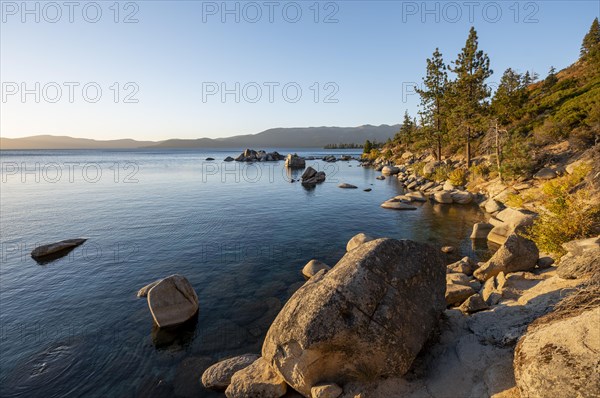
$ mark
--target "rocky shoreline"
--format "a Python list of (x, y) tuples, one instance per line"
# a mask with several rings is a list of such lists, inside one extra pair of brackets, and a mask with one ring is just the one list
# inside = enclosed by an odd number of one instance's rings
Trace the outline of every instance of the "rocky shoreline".
[[(202, 382), (206, 387), (224, 390), (227, 397), (368, 397), (529, 397), (572, 396), (592, 397), (597, 395), (598, 373), (588, 372), (598, 367), (597, 352), (600, 342), (596, 335), (600, 312), (597, 288), (600, 251), (600, 237), (571, 242), (565, 246), (569, 251), (558, 268), (539, 266), (536, 246), (514, 233), (490, 260), (478, 265), (466, 258), (446, 266), (440, 249), (414, 242), (375, 238), (360, 233), (348, 242), (346, 255), (333, 267), (311, 259), (302, 272), (309, 279), (286, 303), (269, 329), (262, 348), (262, 355), (248, 354), (218, 362), (203, 372)], [(552, 308), (575, 296), (594, 285), (582, 308), (555, 318)], [(566, 326), (576, 328), (579, 334), (557, 339)], [(566, 279), (560, 269), (563, 265), (578, 270)], [(596, 295), (590, 306), (590, 294)]]
[[(478, 191), (444, 181), (432, 181), (414, 174), (410, 164), (406, 165), (373, 165), (382, 172), (382, 178), (399, 178), (407, 192), (385, 202), (381, 207), (399, 210), (416, 209), (410, 203), (429, 201), (443, 205), (478, 204), (489, 216), (488, 222), (474, 224), (471, 239), (488, 239), (500, 247), (488, 261), (478, 263), (468, 257), (449, 263), (447, 254), (455, 250), (451, 247), (436, 247), (411, 241), (356, 235), (347, 243), (345, 255), (333, 266), (312, 258), (300, 271), (307, 281), (290, 297), (271, 324), (260, 352), (223, 359), (196, 376), (206, 388), (223, 391), (228, 398), (257, 397), (373, 398), (382, 397), (480, 397), (513, 398), (566, 396), (592, 397), (599, 396), (600, 372), (598, 327), (600, 319), (600, 236), (563, 244), (566, 255), (555, 259), (539, 251), (538, 246), (521, 234), (538, 215), (530, 210), (508, 206), (501, 200), (500, 180)], [(155, 282), (141, 289), (139, 296), (147, 296), (149, 308), (156, 323), (164, 316), (173, 325), (170, 309), (174, 304), (181, 323), (193, 317), (201, 301), (185, 278), (176, 275)], [(322, 182), (325, 178), (309, 166), (301, 179), (310, 184)], [(301, 167), (296, 155), (288, 155), (289, 167)], [(158, 286), (170, 288), (154, 292)]]

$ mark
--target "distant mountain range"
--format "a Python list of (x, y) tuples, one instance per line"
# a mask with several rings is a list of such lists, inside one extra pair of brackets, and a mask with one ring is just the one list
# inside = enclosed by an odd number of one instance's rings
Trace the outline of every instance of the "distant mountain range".
[(17, 138), (8, 138), (0, 137), (0, 150), (14, 150), (23, 149), (27, 150), (36, 149), (127, 149), (138, 148), (152, 145), (156, 145), (156, 142), (150, 141), (138, 141), (131, 139), (107, 140), (98, 140), (82, 138), (76, 138), (65, 136), (40, 135), (31, 137)]
[(138, 141), (130, 139), (108, 140), (97, 140), (62, 136), (42, 135), (20, 138), (6, 138), (0, 137), (0, 150), (37, 149), (120, 149), (153, 148), (248, 148), (256, 149), (271, 148), (320, 148), (330, 144), (337, 144), (362, 143), (366, 140), (381, 142), (385, 142), (388, 138), (392, 138), (399, 129), (401, 125), (383, 125), (377, 126), (365, 125), (357, 127), (319, 127), (297, 128), (276, 128), (267, 130), (257, 134), (241, 135), (224, 138), (172, 139), (157, 142), (151, 141)]

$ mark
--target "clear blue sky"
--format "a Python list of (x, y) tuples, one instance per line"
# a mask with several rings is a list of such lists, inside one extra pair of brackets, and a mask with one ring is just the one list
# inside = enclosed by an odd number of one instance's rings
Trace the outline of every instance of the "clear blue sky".
[[(217, 137), (258, 132), (273, 127), (390, 124), (400, 123), (405, 109), (415, 115), (419, 98), (403, 89), (423, 78), (426, 58), (439, 46), (447, 63), (454, 59), (464, 44), (471, 24), (478, 30), (480, 47), (489, 54), (494, 74), (489, 82), (496, 83), (507, 67), (538, 72), (543, 78), (551, 65), (561, 70), (577, 59), (582, 38), (600, 12), (600, 1), (405, 2), (381, 1), (295, 2), (226, 2), (228, 9), (240, 11), (226, 14), (222, 2), (180, 1), (155, 1), (121, 2), (116, 16), (113, 1), (97, 1), (103, 14), (97, 18), (95, 5), (82, 1), (71, 11), (59, 1), (60, 10), (41, 1), (36, 16), (35, 1), (27, 4), (34, 13), (26, 14), (20, 2), (3, 2), (0, 44), (0, 71), (2, 83), (1, 136), (13, 137), (41, 134), (58, 134), (101, 139), (125, 138), (146, 139)], [(233, 95), (207, 95), (207, 89), (220, 89), (222, 83), (234, 91), (239, 82), (239, 104)], [(38, 104), (34, 94), (21, 95), (23, 87), (36, 92), (35, 82), (40, 83)], [(124, 96), (137, 90), (137, 103), (124, 103)], [(68, 82), (77, 83), (70, 103)], [(122, 23), (131, 12), (138, 23)], [(94, 104), (95, 91), (99, 86), (103, 93)], [(293, 103), (297, 87), (302, 88), (302, 95)], [(261, 87), (262, 97), (256, 102), (256, 86)], [(269, 84), (274, 83), (272, 103), (269, 99)], [(328, 93), (336, 103), (324, 102)], [(84, 99), (83, 86), (88, 82), (88, 92)], [(63, 96), (56, 99), (58, 85)], [(282, 87), (289, 83), (286, 96)], [(121, 94), (115, 104), (115, 92)]]

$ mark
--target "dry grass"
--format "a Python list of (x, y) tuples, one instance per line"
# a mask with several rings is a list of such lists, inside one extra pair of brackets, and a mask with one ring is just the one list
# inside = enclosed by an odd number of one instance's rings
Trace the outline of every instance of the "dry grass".
[(538, 319), (531, 324), (530, 327), (551, 323), (558, 320), (570, 318), (592, 309), (600, 307), (600, 269), (594, 272), (575, 292), (567, 296), (554, 306), (554, 310), (550, 313)]

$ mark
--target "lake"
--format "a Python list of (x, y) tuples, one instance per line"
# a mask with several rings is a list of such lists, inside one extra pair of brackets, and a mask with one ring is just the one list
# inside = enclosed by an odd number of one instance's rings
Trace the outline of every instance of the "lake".
[[(327, 181), (309, 190), (290, 178), (298, 178), (302, 171), (287, 172), (283, 162), (253, 163), (221, 162), (227, 156), (236, 157), (242, 150), (68, 150), (60, 151), (2, 151), (0, 295), (0, 396), (7, 397), (109, 396), (114, 397), (182, 396), (221, 396), (201, 389), (198, 382), (202, 369), (224, 357), (249, 352), (259, 352), (267, 328), (287, 299), (303, 280), (300, 270), (313, 257), (333, 266), (344, 255), (346, 242), (357, 233), (457, 246), (459, 254), (482, 259), (490, 255), (487, 247), (473, 248), (469, 237), (473, 224), (484, 218), (477, 206), (420, 204), (417, 211), (397, 211), (380, 208), (382, 202), (403, 192), (395, 177), (376, 181), (377, 171), (360, 167), (357, 161), (327, 163), (317, 160), (306, 163), (327, 173)], [(136, 298), (137, 290), (150, 282), (178, 272), (188, 278), (200, 298), (199, 317), (174, 333), (154, 328), (146, 300)], [(37, 245), (82, 236), (90, 240), (62, 258), (42, 265), (34, 261), (28, 253)], [(299, 155), (358, 154), (357, 150), (277, 150), (283, 154), (296, 151)], [(336, 187), (341, 181), (357, 185), (359, 189), (347, 190)]]

